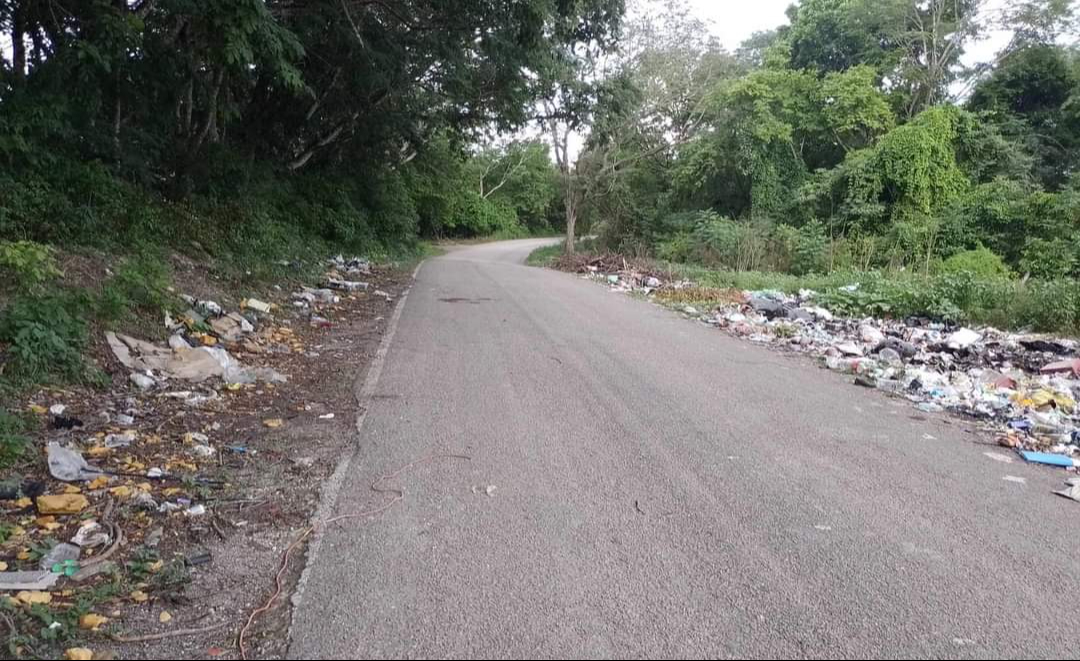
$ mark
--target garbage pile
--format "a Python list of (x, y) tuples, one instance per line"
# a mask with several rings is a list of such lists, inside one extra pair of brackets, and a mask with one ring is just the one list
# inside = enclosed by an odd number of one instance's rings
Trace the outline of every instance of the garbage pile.
[[(692, 290), (692, 282), (661, 282), (654, 273), (626, 268), (607, 260), (599, 264), (584, 262), (578, 270), (590, 278), (606, 282), (611, 289), (654, 295), (688, 315), (750, 341), (814, 356), (830, 370), (852, 375), (856, 384), (909, 399), (922, 412), (951, 411), (980, 421), (997, 435), (1000, 445), (1016, 449), (1026, 460), (1071, 468), (1080, 467), (1080, 417), (1076, 402), (1080, 394), (1080, 345), (1073, 340), (1006, 332), (991, 328), (959, 328), (922, 317), (900, 320), (843, 318), (817, 303), (818, 293), (804, 289), (795, 296), (778, 291), (736, 291), (706, 311), (679, 302), (668, 290)], [(1080, 495), (1080, 489), (1065, 490)]]

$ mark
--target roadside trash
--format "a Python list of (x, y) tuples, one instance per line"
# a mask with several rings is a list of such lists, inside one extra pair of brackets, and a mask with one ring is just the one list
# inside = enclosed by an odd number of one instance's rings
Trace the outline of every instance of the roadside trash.
[(48, 590), (54, 586), (60, 577), (50, 571), (5, 571), (0, 573), (0, 591), (41, 591)]
[(207, 564), (212, 561), (212, 553), (207, 549), (197, 549), (188, 553), (184, 557), (185, 563), (190, 567), (195, 567)]
[(242, 339), (244, 335), (254, 332), (254, 327), (247, 319), (236, 313), (231, 313), (211, 320), (210, 325), (216, 335), (227, 342), (238, 342)]
[(88, 648), (69, 648), (65, 650), (65, 661), (90, 661), (94, 658), (94, 654), (92, 650)]
[(970, 329), (963, 328), (950, 335), (946, 341), (946, 345), (951, 349), (958, 350), (967, 349), (983, 338), (980, 334)]
[(59, 495), (46, 495), (38, 496), (35, 500), (38, 512), (43, 515), (56, 515), (77, 514), (81, 512), (89, 506), (89, 502), (87, 498), (80, 494), (61, 494)]
[(314, 457), (307, 456), (305, 457), (299, 457), (292, 460), (295, 465), (299, 467), (306, 468), (310, 468), (314, 466), (315, 461)]
[(366, 282), (344, 280), (335, 278), (331, 278), (326, 281), (326, 285), (328, 288), (346, 291), (357, 291), (366, 290), (370, 287), (370, 283)]
[(208, 458), (213, 456), (217, 453), (212, 446), (198, 444), (193, 446), (192, 450), (196, 455), (201, 457)]
[(693, 306), (688, 305), (683, 308), (683, 312), (688, 315), (695, 316), (699, 314), (699, 311)]
[(393, 296), (386, 292), (382, 290), (374, 290), (373, 295), (382, 297), (388, 302), (393, 300)]
[(112, 449), (127, 447), (131, 445), (136, 440), (137, 436), (136, 432), (132, 431), (128, 431), (121, 434), (110, 434), (106, 435), (103, 442), (105, 447)]
[(652, 289), (655, 289), (660, 287), (662, 283), (658, 278), (650, 276), (646, 278), (645, 282), (645, 286)]
[(135, 496), (132, 501), (133, 506), (140, 510), (153, 511), (158, 509), (158, 504), (149, 492), (139, 491)]
[(80, 527), (72, 539), (71, 543), (85, 549), (104, 545), (109, 543), (111, 539), (109, 534), (103, 528), (100, 524), (94, 521), (86, 521)]
[(1051, 363), (1041, 368), (1041, 373), (1046, 374), (1069, 374), (1075, 377), (1080, 377), (1080, 359), (1072, 359)]
[(115, 423), (121, 426), (128, 427), (135, 425), (135, 419), (133, 416), (126, 414), (118, 414), (111, 420)]
[(1073, 349), (1061, 342), (1052, 341), (1043, 339), (1026, 339), (1019, 342), (1026, 350), (1059, 354), (1067, 354)]
[(610, 284), (617, 284), (619, 281), (619, 276), (617, 275), (610, 275), (606, 277), (608, 278), (607, 279)]
[(927, 413), (933, 413), (940, 412), (944, 411), (944, 407), (938, 404), (930, 402), (923, 402), (918, 404), (916, 408), (921, 411)]
[[(121, 363), (132, 369), (156, 371), (179, 379), (198, 382), (217, 377), (228, 383), (253, 383), (257, 381), (286, 382), (287, 378), (270, 368), (250, 368), (243, 365), (221, 347), (210, 347), (166, 349), (132, 337), (106, 332), (106, 338), (114, 354)], [(133, 357), (132, 352), (139, 354)]]
[(41, 558), (39, 565), (40, 569), (51, 571), (54, 573), (65, 573), (65, 571), (57, 571), (57, 567), (64, 567), (66, 563), (79, 560), (81, 553), (81, 548), (73, 544), (65, 543), (60, 543), (55, 546)]
[(103, 471), (87, 463), (85, 459), (79, 451), (62, 446), (58, 443), (52, 442), (47, 445), (47, 461), (50, 474), (56, 479), (64, 482), (89, 481), (105, 475)]
[(156, 380), (152, 377), (146, 374), (135, 372), (129, 375), (130, 381), (142, 390), (148, 390), (152, 388), (156, 385)]
[(857, 376), (854, 381), (855, 384), (863, 387), (870, 388), (877, 388), (878, 385), (876, 380), (872, 378), (865, 376)]
[(258, 299), (250, 298), (245, 300), (241, 304), (241, 308), (250, 309), (263, 314), (269, 314), (272, 310), (272, 305)]
[(206, 514), (206, 510), (205, 505), (200, 504), (190, 506), (185, 512), (185, 516), (194, 517), (202, 516)]
[(280, 418), (275, 418), (269, 419), (263, 421), (264, 426), (268, 428), (274, 429), (282, 427), (284, 424), (284, 420)]
[(218, 316), (223, 314), (223, 308), (217, 303), (211, 300), (188, 300), (187, 302), (193, 306), (193, 308), (205, 317)]
[(56, 430), (70, 430), (82, 427), (84, 426), (83, 421), (77, 418), (62, 416), (55, 416), (50, 422), (50, 428)]
[(1021, 451), (1020, 454), (1027, 462), (1070, 468), (1077, 466), (1072, 458), (1066, 455), (1029, 451)]
[(65, 411), (67, 407), (63, 404), (55, 404), (48, 409), (50, 415), (55, 416), (62, 416)]
[(355, 257), (347, 260), (341, 255), (327, 261), (331, 266), (341, 271), (352, 274), (353, 273), (370, 274), (371, 270), (371, 264), (369, 260)]
[(320, 414), (319, 419), (326, 420), (330, 420), (335, 418), (335, 414), (333, 413), (329, 413), (327, 414), (321, 415)]
[(1072, 478), (1065, 481), (1066, 488), (1053, 492), (1056, 494), (1075, 501), (1080, 502), (1080, 478)]
[(841, 353), (848, 356), (863, 356), (863, 349), (853, 342), (845, 342), (836, 345), (836, 349)]

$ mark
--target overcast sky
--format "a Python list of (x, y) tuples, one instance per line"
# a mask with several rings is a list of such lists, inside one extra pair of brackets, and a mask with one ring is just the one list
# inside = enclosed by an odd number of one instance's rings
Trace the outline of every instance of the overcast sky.
[[(786, 10), (793, 0), (685, 0), (695, 15), (711, 24), (713, 32), (728, 50), (734, 50), (744, 40), (755, 32), (768, 30), (787, 23)], [(1008, 40), (1008, 35), (998, 33), (981, 42), (970, 45), (964, 60), (968, 64), (991, 60), (995, 54)], [(991, 9), (1009, 0), (992, 0), (987, 3)]]

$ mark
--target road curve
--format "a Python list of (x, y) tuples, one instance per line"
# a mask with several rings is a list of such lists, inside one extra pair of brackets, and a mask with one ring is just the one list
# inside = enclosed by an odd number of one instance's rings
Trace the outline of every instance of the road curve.
[[(461, 247), (424, 264), (406, 304), (358, 441), (360, 447), (328, 516), (367, 510), (393, 497), (370, 490), (375, 478), (409, 467), (382, 486), (403, 489), (404, 499), (375, 518), (331, 524), (310, 564), (302, 602), (294, 614), (290, 658), (503, 658), (932, 657), (936, 658), (1079, 657), (1080, 504), (1051, 495), (1065, 474), (1034, 466), (996, 461), (983, 454), (1000, 452), (957, 420), (920, 414), (905, 403), (859, 387), (800, 358), (780, 355), (571, 275), (522, 265), (527, 252), (544, 242), (516, 241)], [(465, 454), (469, 461), (435, 456)]]

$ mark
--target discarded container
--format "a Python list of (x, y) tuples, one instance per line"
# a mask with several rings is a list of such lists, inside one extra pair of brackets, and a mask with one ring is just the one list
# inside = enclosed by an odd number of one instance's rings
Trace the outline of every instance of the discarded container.
[(260, 313), (267, 314), (272, 311), (272, 305), (258, 299), (250, 298), (241, 303), (241, 307), (253, 310)]
[(39, 566), (43, 571), (47, 570), (56, 573), (65, 573), (61, 571), (56, 571), (56, 566), (61, 566), (71, 561), (76, 561), (80, 558), (81, 552), (80, 547), (73, 544), (65, 543), (61, 543), (56, 545), (45, 554), (39, 562)]

